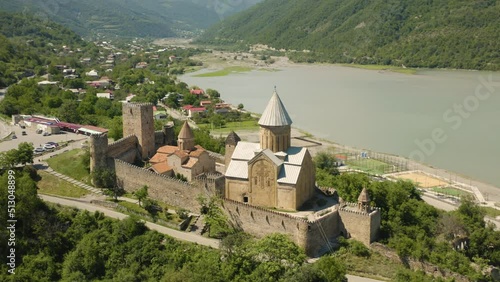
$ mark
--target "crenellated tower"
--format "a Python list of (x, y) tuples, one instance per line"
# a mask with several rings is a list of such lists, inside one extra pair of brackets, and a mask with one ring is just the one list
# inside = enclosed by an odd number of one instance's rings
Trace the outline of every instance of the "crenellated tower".
[(142, 159), (145, 160), (151, 157), (155, 154), (155, 142), (154, 138), (155, 134), (154, 128), (153, 109), (153, 104), (149, 103), (123, 103), (122, 109), (123, 123), (123, 136), (135, 135), (138, 139), (139, 147), (138, 149)]
[(280, 98), (275, 90), (266, 108), (259, 121), (260, 129), (260, 145), (261, 149), (269, 149), (274, 153), (287, 150), (291, 145), (291, 127), (292, 121), (285, 108)]
[(107, 160), (108, 140), (108, 136), (105, 134), (101, 135), (90, 135), (90, 171), (92, 172), (97, 169), (103, 169), (107, 167)]

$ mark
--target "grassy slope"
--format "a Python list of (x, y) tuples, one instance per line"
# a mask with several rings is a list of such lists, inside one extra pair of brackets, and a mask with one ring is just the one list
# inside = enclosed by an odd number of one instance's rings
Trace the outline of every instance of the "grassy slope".
[(69, 197), (79, 198), (86, 195), (90, 193), (90, 192), (84, 189), (77, 187), (70, 183), (46, 172), (40, 171), (39, 174), (41, 178), (37, 183), (38, 188), (39, 188), (38, 192), (42, 194), (46, 194), (53, 195)]
[(76, 149), (60, 154), (47, 160), (48, 163), (51, 168), (60, 173), (68, 176), (74, 179), (85, 183), (90, 184), (90, 175), (83, 165), (80, 156), (82, 156), (84, 152), (83, 150)]

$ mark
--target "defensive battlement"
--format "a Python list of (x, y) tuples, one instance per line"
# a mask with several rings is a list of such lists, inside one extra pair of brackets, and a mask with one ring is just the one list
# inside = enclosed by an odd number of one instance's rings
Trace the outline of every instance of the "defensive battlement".
[(151, 107), (151, 109), (154, 105), (151, 103), (123, 103), (123, 108), (138, 108)]
[(91, 142), (93, 140), (95, 140), (97, 142), (104, 140), (107, 140), (108, 138), (107, 134), (101, 134), (99, 135), (95, 134), (91, 134), (90, 137)]
[(224, 177), (224, 175), (220, 173), (204, 173), (195, 177), (195, 179), (206, 180), (210, 180), (214, 181), (222, 177)]
[(133, 134), (131, 134), (116, 141), (109, 144), (108, 146), (110, 150), (115, 147), (118, 146), (122, 145), (126, 143), (128, 143), (134, 139), (137, 140), (137, 137)]
[(371, 207), (372, 211), (369, 213), (364, 212), (362, 211), (346, 208), (346, 206), (351, 207), (358, 207), (358, 205), (359, 204), (355, 203), (344, 202), (339, 208), (338, 210), (343, 212), (347, 212), (360, 215), (369, 216), (370, 216), (375, 213), (380, 211), (380, 208), (376, 207)]
[(140, 171), (145, 172), (151, 175), (157, 176), (165, 179), (166, 180), (177, 183), (189, 188), (194, 188), (194, 186), (190, 184), (179, 179), (160, 174), (154, 172), (147, 169), (142, 168), (126, 162), (119, 159), (115, 159), (116, 162), (130, 167), (134, 169), (136, 169)]
[(311, 220), (306, 221), (310, 224), (313, 224), (320, 223), (325, 220), (329, 218), (327, 217), (333, 216), (331, 215), (336, 214), (338, 213), (338, 209), (334, 207), (328, 209), (331, 209), (326, 212), (326, 213), (318, 215), (320, 216), (314, 220), (310, 221)]
[(284, 213), (268, 209), (262, 207), (256, 206), (225, 198), (224, 199), (223, 204), (224, 206), (224, 202), (228, 202), (237, 206), (239, 206), (248, 209), (248, 208), (266, 212), (274, 214), (279, 216), (283, 216), (292, 219), (306, 223), (309, 223), (306, 219), (299, 217), (294, 216), (287, 213)]

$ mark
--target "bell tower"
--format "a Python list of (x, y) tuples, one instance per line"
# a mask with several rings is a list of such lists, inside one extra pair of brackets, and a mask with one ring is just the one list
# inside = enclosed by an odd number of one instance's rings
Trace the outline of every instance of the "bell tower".
[(179, 150), (185, 150), (190, 151), (194, 149), (195, 145), (194, 135), (187, 121), (185, 121), (178, 136), (178, 146)]
[(366, 188), (363, 188), (358, 198), (358, 210), (362, 212), (369, 213), (370, 213), (370, 199), (367, 191)]

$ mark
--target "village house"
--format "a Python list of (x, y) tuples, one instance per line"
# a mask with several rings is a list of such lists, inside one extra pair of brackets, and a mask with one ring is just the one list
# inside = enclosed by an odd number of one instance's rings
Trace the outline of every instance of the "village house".
[(206, 108), (204, 107), (196, 107), (192, 105), (187, 105), (183, 107), (183, 109), (185, 112), (187, 116), (187, 117), (191, 118), (193, 117), (195, 113), (204, 113), (206, 112)]
[(99, 77), (99, 75), (97, 71), (96, 70), (92, 70), (90, 71), (85, 73), (86, 76), (92, 79), (98, 79)]
[(203, 95), (204, 97), (205, 93), (203, 89), (191, 89), (190, 92), (191, 94), (196, 95)]

